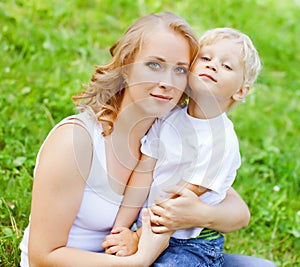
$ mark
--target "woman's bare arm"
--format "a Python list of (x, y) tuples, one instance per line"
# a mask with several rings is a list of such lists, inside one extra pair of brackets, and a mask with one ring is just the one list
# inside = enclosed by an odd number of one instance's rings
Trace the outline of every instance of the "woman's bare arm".
[[(187, 189), (181, 189), (179, 193), (175, 187), (170, 193), (174, 193), (177, 192), (177, 197), (153, 206), (151, 209), (154, 214), (161, 217), (158, 221), (165, 226), (156, 226), (152, 228), (155, 232), (160, 233), (168, 231), (194, 227), (209, 228), (221, 232), (226, 233), (235, 231), (247, 226), (250, 219), (250, 213), (246, 204), (233, 188), (228, 190), (226, 198), (220, 203), (214, 206), (207, 205), (199, 199), (195, 193)], [(156, 217), (151, 219), (155, 221)]]
[[(60, 127), (54, 131), (52, 135), (48, 138), (40, 154), (39, 162), (37, 166), (33, 189), (31, 221), (29, 241), (29, 258), (30, 266), (71, 266), (75, 267), (112, 266), (145, 266), (150, 265), (159, 254), (165, 248), (168, 238), (166, 238), (166, 242), (162, 242), (161, 237), (164, 241), (164, 235), (154, 235), (151, 231), (149, 224), (145, 235), (149, 237), (155, 243), (145, 241), (140, 244), (137, 254), (127, 257), (120, 257), (99, 253), (95, 253), (74, 248), (66, 247), (68, 238), (69, 231), (79, 209), (81, 202), (86, 179), (88, 175), (90, 167), (92, 155), (92, 144), (88, 132), (80, 126), (68, 124)], [(158, 244), (162, 244), (160, 248)]]

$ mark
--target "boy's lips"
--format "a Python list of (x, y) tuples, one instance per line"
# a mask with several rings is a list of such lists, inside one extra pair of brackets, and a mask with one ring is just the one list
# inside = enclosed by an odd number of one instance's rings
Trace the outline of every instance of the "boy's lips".
[(199, 77), (206, 77), (215, 82), (217, 82), (217, 80), (211, 76), (207, 74), (199, 74)]

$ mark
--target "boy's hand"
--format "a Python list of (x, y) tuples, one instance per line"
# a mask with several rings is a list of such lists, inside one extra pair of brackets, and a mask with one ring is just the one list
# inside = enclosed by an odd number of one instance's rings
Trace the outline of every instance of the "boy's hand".
[(137, 234), (129, 229), (124, 227), (117, 227), (111, 231), (111, 234), (105, 237), (104, 241), (101, 246), (105, 249), (105, 253), (108, 254), (114, 254), (118, 256), (128, 256), (133, 254), (137, 251), (138, 247), (139, 238)]

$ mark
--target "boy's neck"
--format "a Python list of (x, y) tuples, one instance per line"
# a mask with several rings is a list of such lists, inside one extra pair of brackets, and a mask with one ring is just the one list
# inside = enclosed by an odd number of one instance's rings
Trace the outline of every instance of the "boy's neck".
[(221, 105), (221, 104), (216, 102), (216, 99), (212, 98), (207, 98), (201, 101), (190, 98), (188, 106), (188, 114), (193, 117), (200, 119), (211, 119), (217, 117), (223, 113), (227, 111), (227, 107), (228, 105), (226, 103), (226, 108)]

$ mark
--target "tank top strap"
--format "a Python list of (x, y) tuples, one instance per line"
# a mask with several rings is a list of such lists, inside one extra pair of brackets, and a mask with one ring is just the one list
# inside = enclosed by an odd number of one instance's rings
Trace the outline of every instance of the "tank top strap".
[(67, 124), (74, 124), (79, 125), (86, 129), (89, 133), (92, 136), (96, 122), (96, 120), (92, 115), (87, 112), (83, 112), (78, 114), (77, 114), (67, 117), (60, 122), (54, 127), (52, 131), (61, 126)]
[[(39, 161), (40, 154), (43, 148), (46, 141), (56, 129), (64, 125), (69, 124), (74, 124), (79, 125), (86, 129), (90, 136), (91, 136), (91, 140), (93, 140), (94, 130), (96, 122), (96, 119), (93, 118), (92, 115), (85, 111), (81, 113), (69, 116), (65, 118), (55, 125), (48, 134), (40, 148), (37, 155), (36, 162), (36, 166), (38, 165)], [(34, 175), (35, 173), (35, 167), (34, 169)]]

